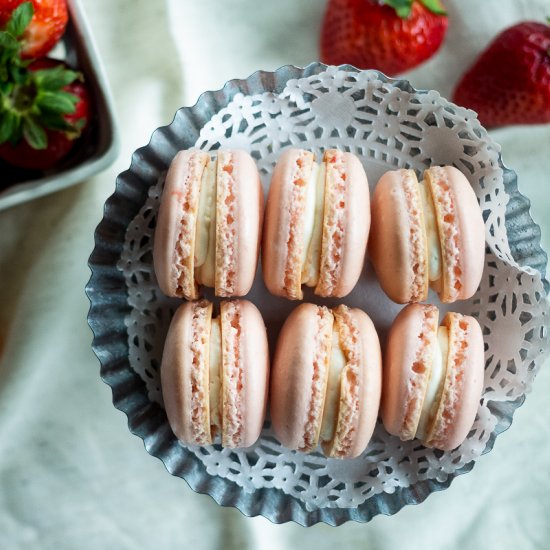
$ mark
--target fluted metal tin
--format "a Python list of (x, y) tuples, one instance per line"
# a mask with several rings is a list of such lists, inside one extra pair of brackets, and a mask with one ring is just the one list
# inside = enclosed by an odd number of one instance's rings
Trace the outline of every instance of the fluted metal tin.
[[(365, 522), (380, 514), (394, 514), (407, 504), (419, 504), (431, 493), (447, 488), (455, 476), (451, 475), (445, 482), (424, 481), (396, 490), (393, 494), (383, 493), (373, 496), (357, 508), (322, 508), (309, 512), (301, 502), (277, 489), (264, 489), (251, 493), (244, 492), (232, 481), (209, 475), (197, 458), (178, 443), (169, 426), (164, 410), (148, 398), (145, 384), (128, 362), (128, 337), (124, 319), (130, 310), (123, 273), (116, 267), (122, 252), (126, 229), (145, 201), (149, 187), (155, 183), (160, 173), (166, 170), (176, 150), (193, 146), (198, 138), (200, 128), (238, 93), (251, 94), (282, 91), (288, 80), (315, 75), (326, 69), (324, 64), (313, 63), (304, 68), (285, 66), (274, 72), (256, 72), (247, 79), (229, 81), (222, 90), (204, 93), (193, 107), (179, 109), (171, 124), (155, 131), (149, 144), (133, 153), (131, 168), (118, 176), (115, 193), (106, 201), (104, 216), (95, 233), (95, 247), (89, 261), (92, 274), (86, 290), (91, 302), (88, 321), (94, 333), (93, 348), (101, 364), (101, 377), (112, 388), (114, 406), (126, 414), (130, 431), (144, 440), (146, 451), (162, 460), (170, 474), (184, 478), (193, 490), (211, 495), (219, 505), (236, 507), (247, 516), (261, 515), (276, 523), (291, 521), (307, 526), (322, 522), (332, 525), (339, 525), (349, 520)], [(547, 258), (540, 246), (540, 230), (530, 217), (528, 200), (518, 192), (516, 174), (500, 162), (506, 190), (510, 197), (506, 213), (506, 224), (513, 256), (520, 265), (529, 265), (545, 276)], [(510, 427), (515, 409), (522, 404), (524, 397), (511, 402), (494, 402), (490, 405), (497, 413), (499, 420), (489, 440), (484, 452), (490, 451), (498, 434)], [(379, 78), (412, 93), (428, 93), (414, 90), (407, 81), (389, 79), (380, 73)], [(462, 474), (471, 470), (474, 464), (470, 462), (454, 475)], [(347, 71), (358, 71), (350, 66), (343, 66)], [(548, 282), (543, 282), (548, 293)]]

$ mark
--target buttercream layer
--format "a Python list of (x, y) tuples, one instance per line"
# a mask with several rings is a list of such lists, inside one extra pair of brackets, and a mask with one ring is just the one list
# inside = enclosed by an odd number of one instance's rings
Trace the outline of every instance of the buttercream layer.
[(444, 325), (438, 328), (431, 364), (431, 369), (429, 381), (426, 389), (415, 437), (422, 440), (426, 439), (426, 436), (437, 411), (441, 398), (445, 380), (448, 361), (448, 347), (449, 341), (448, 330)]
[(214, 288), (215, 283), (216, 237), (217, 167), (218, 162), (217, 159), (210, 159), (204, 171), (202, 178), (197, 219), (195, 246), (195, 276), (197, 283)]
[(426, 260), (429, 285), (433, 281), (439, 281), (442, 275), (442, 263), (440, 242), (438, 226), (436, 216), (433, 199), (429, 188), (424, 181), (418, 182), (422, 204), (424, 225), (426, 234), (427, 250), (427, 255)]
[(326, 392), (324, 399), (323, 414), (322, 418), (320, 438), (322, 442), (329, 442), (333, 440), (335, 434), (338, 417), (340, 401), (341, 377), (346, 365), (347, 361), (345, 353), (340, 343), (340, 338), (338, 328), (338, 324), (334, 323), (332, 332), (330, 358), (328, 373), (328, 378)]
[(323, 229), (326, 168), (324, 162), (319, 165), (315, 163), (312, 168), (307, 194), (306, 218), (305, 223), (303, 257), (301, 279), (301, 284), (305, 284), (310, 287), (314, 287), (318, 284), (319, 278), (319, 272), (321, 261), (321, 250)]

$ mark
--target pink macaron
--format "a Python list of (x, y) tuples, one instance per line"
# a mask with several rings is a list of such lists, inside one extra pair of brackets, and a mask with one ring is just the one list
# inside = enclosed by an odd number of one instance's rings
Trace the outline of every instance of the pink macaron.
[(160, 288), (167, 295), (191, 300), (198, 298), (198, 284), (214, 287), (216, 295), (226, 297), (246, 295), (252, 286), (258, 261), (263, 208), (263, 195), (259, 174), (255, 163), (249, 154), (240, 150), (219, 150), (212, 158), (210, 153), (199, 150), (185, 150), (179, 152), (173, 160), (168, 171), (158, 214), (153, 253), (155, 271)]
[(327, 457), (350, 458), (360, 455), (366, 448), (374, 430), (379, 408), (381, 385), (381, 355), (378, 335), (370, 318), (362, 311), (341, 305), (332, 310), (322, 306), (305, 303), (295, 308), (283, 325), (277, 343), (273, 365), (270, 392), (270, 409), (272, 424), (276, 434), (281, 443), (288, 448), (306, 452), (314, 451), (319, 444)]
[(219, 317), (213, 318), (213, 305), (206, 300), (184, 303), (179, 307), (172, 320), (165, 343), (161, 367), (161, 380), (162, 394), (169, 423), (176, 437), (183, 442), (194, 445), (210, 445), (219, 439), (224, 447), (248, 447), (258, 439), (264, 422), (269, 374), (269, 360), (266, 330), (261, 314), (251, 302), (245, 300), (221, 301)]
[(397, 303), (420, 302), (427, 299), (429, 286), (437, 292), (441, 301), (448, 303), (469, 298), (476, 292), (481, 279), (484, 265), (485, 231), (482, 215), (474, 191), (465, 176), (453, 166), (428, 168), (424, 173), (424, 180), (419, 182), (414, 171), (405, 169), (387, 172), (378, 183), (373, 196), (371, 237), (369, 243), (369, 253), (381, 286), (388, 296)]
[(367, 178), (360, 161), (355, 155), (332, 149), (325, 151), (322, 161), (319, 165), (312, 152), (298, 149), (287, 149), (281, 156), (274, 170), (267, 202), (263, 234), (262, 265), (265, 284), (272, 294), (295, 300), (303, 299), (302, 284), (314, 288), (315, 294), (325, 297), (343, 297), (353, 289), (362, 271), (370, 224), (370, 202)]
[(438, 308), (432, 305), (410, 304), (402, 310), (395, 320), (389, 333), (384, 363), (381, 417), (387, 431), (403, 440), (420, 439), (424, 445), (444, 450), (452, 450), (462, 443), (467, 436), (474, 422), (482, 393), (484, 377), (484, 347), (482, 333), (479, 323), (472, 317), (450, 312), (445, 315), (440, 327)]

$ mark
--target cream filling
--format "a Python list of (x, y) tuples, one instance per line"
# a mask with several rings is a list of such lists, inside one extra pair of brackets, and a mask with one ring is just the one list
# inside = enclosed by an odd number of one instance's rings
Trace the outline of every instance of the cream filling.
[(215, 236), (216, 214), (217, 176), (217, 159), (211, 159), (206, 166), (202, 176), (197, 217), (194, 254), (195, 256), (195, 265), (198, 282), (210, 286), (214, 285), (212, 276), (211, 285), (209, 280), (214, 271), (215, 257)]
[(220, 405), (222, 377), (222, 352), (221, 329), (220, 318), (212, 319), (211, 328), (209, 350), (209, 394), (210, 422), (211, 432), (213, 437), (221, 433), (222, 423), (220, 412)]
[(332, 441), (335, 433), (339, 410), (341, 380), (341, 376), (346, 364), (346, 358), (339, 341), (339, 334), (337, 328), (335, 327), (332, 334), (332, 338), (331, 355), (329, 368), (327, 388), (325, 397), (323, 415), (320, 433), (320, 442)]
[(302, 261), (302, 270), (301, 283), (314, 288), (318, 284), (320, 266), (325, 192), (326, 167), (325, 163), (318, 164), (314, 162), (310, 177), (308, 181), (306, 193), (306, 203), (303, 242)]
[(441, 253), (439, 235), (434, 205), (429, 189), (425, 182), (421, 181), (419, 185), (424, 215), (424, 220), (427, 237), (429, 282), (440, 279), (442, 271)]
[(431, 421), (437, 410), (445, 382), (448, 353), (449, 336), (447, 326), (439, 327), (435, 346), (429, 383), (426, 392), (416, 433), (416, 438), (423, 439), (426, 437), (428, 428)]

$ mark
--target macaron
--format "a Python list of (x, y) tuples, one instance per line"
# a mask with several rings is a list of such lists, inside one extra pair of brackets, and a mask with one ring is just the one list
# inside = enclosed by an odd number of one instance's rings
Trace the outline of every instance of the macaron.
[(381, 388), (381, 355), (378, 335), (370, 318), (361, 310), (341, 305), (331, 310), (326, 307), (303, 303), (292, 312), (283, 325), (276, 346), (270, 389), (270, 411), (273, 428), (278, 439), (287, 448), (304, 452), (315, 451), (319, 444), (326, 457), (351, 458), (360, 455), (366, 448), (374, 430), (379, 408)]
[(184, 443), (204, 446), (220, 441), (224, 447), (248, 447), (258, 439), (264, 422), (269, 375), (269, 360), (266, 330), (261, 314), (251, 302), (245, 300), (221, 301), (219, 316), (213, 317), (213, 305), (205, 300), (185, 303), (178, 308), (172, 320), (165, 343), (160, 371), (162, 394), (169, 423), (176, 437)]
[(387, 431), (403, 440), (420, 439), (424, 445), (443, 450), (452, 450), (464, 441), (473, 425), (482, 393), (484, 377), (484, 346), (481, 327), (475, 318), (451, 312), (446, 314), (439, 326), (439, 310), (434, 305), (410, 304), (403, 309), (395, 320), (389, 334), (384, 362), (381, 416)]
[(262, 265), (265, 284), (272, 294), (294, 300), (303, 299), (302, 284), (314, 288), (315, 294), (325, 297), (343, 297), (353, 289), (362, 271), (370, 225), (370, 201), (367, 177), (359, 159), (353, 154), (331, 149), (324, 152), (322, 162), (317, 163), (313, 152), (292, 148), (284, 151), (275, 167), (268, 196), (263, 233)]
[(466, 177), (453, 166), (430, 167), (425, 171), (423, 180), (419, 181), (414, 171), (405, 169), (388, 172), (382, 176), (375, 189), (372, 205), (372, 227), (369, 245), (369, 253), (381, 287), (392, 300), (399, 303), (418, 302), (427, 300), (429, 286), (438, 293), (441, 301), (448, 303), (469, 298), (476, 292), (481, 279), (484, 265), (485, 229), (481, 211), (474, 192)]
[(199, 150), (185, 150), (177, 153), (168, 170), (159, 209), (155, 233), (153, 255), (155, 272), (161, 290), (168, 296), (184, 298), (190, 300), (198, 298), (198, 284), (214, 287), (216, 296), (229, 297), (246, 295), (252, 286), (258, 261), (263, 208), (263, 195), (259, 174), (255, 163), (249, 154), (240, 150), (219, 150), (215, 155)]

